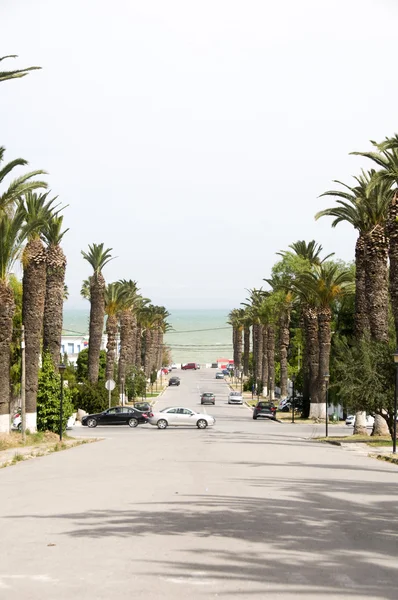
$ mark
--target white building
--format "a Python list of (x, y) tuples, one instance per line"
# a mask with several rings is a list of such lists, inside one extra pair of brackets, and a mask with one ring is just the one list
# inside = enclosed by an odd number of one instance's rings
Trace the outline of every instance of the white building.
[[(63, 357), (66, 353), (69, 362), (76, 364), (77, 359), (79, 354), (82, 349), (88, 348), (89, 336), (87, 335), (80, 335), (76, 334), (72, 335), (65, 335), (63, 334), (61, 338), (61, 354)], [(107, 336), (103, 334), (101, 344), (101, 350), (106, 350)], [(119, 347), (119, 338), (118, 340), (118, 349)]]

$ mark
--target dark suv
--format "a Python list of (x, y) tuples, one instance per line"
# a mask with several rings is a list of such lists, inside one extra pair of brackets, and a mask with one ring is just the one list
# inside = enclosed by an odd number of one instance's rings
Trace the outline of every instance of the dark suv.
[(260, 417), (270, 418), (271, 419), (276, 420), (276, 408), (272, 402), (263, 401), (259, 401), (254, 408), (253, 413), (253, 419), (257, 420), (256, 419)]
[(179, 386), (180, 384), (180, 379), (177, 377), (171, 377), (169, 380), (168, 385), (171, 386), (175, 385)]

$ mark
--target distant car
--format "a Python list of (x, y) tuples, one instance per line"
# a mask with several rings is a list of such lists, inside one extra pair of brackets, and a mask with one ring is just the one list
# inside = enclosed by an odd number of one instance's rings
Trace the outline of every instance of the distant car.
[(81, 422), (83, 426), (87, 426), (91, 428), (95, 427), (98, 425), (118, 425), (127, 424), (131, 427), (137, 427), (138, 424), (147, 422), (148, 420), (147, 414), (135, 409), (131, 407), (123, 407), (119, 406), (108, 409), (100, 413), (87, 415), (83, 417)]
[[(348, 415), (346, 421), (346, 425), (349, 426), (354, 426), (355, 424), (355, 415)], [(366, 415), (366, 427), (373, 427), (374, 423), (374, 417), (370, 415)]]
[(253, 419), (255, 420), (260, 417), (268, 418), (276, 421), (276, 408), (272, 402), (259, 401), (254, 408), (253, 413)]
[(169, 372), (168, 368), (167, 367), (163, 367), (161, 371), (163, 375), (164, 373), (166, 376)]
[(151, 425), (156, 426), (160, 429), (165, 429), (169, 426), (195, 426), (199, 429), (204, 429), (215, 424), (215, 418), (207, 414), (197, 413), (191, 409), (182, 407), (169, 407), (171, 408), (166, 408), (159, 412), (149, 413), (148, 418)]
[(178, 368), (176, 364), (174, 362), (171, 366), (171, 370), (174, 370)]
[(201, 394), (201, 403), (202, 405), (207, 404), (211, 404), (215, 405), (215, 395), (212, 393), (208, 392)]
[(134, 408), (139, 411), (145, 413), (146, 413), (149, 411), (151, 411), (151, 404), (147, 402), (135, 402), (133, 408)]
[(215, 376), (216, 379), (224, 379), (224, 374), (221, 372), (217, 372)]
[(192, 369), (197, 370), (195, 369), (200, 369), (200, 365), (199, 365), (196, 363), (187, 363), (181, 366), (182, 371), (183, 370), (188, 370)]
[(231, 391), (228, 398), (228, 404), (243, 404), (243, 397), (240, 391)]
[(218, 368), (218, 363), (212, 363), (211, 366), (211, 368)]
[(230, 371), (227, 369), (223, 369), (222, 372), (224, 375), (224, 376), (228, 376), (230, 375)]
[(174, 376), (170, 378), (169, 381), (168, 385), (171, 386), (179, 386), (180, 384), (180, 378), (175, 376)]

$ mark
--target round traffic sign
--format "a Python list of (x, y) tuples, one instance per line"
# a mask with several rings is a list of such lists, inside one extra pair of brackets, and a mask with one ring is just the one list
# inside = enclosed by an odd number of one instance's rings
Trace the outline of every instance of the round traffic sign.
[(105, 384), (105, 388), (109, 391), (113, 391), (116, 385), (115, 381), (112, 379), (108, 379)]

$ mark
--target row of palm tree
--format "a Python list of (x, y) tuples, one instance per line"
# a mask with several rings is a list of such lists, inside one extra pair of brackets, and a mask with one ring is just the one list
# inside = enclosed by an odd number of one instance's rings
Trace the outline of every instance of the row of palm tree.
[[(169, 315), (165, 307), (150, 305), (150, 300), (140, 295), (136, 282), (132, 280), (121, 280), (106, 284), (102, 270), (112, 259), (111, 248), (104, 248), (104, 244), (91, 244), (87, 252), (81, 253), (93, 269), (93, 274), (82, 284), (81, 295), (90, 301), (88, 364), (88, 379), (93, 384), (98, 383), (100, 353), (106, 315), (107, 354), (106, 369), (106, 379), (114, 379), (116, 371), (119, 383), (123, 380), (133, 367), (143, 368), (146, 378), (161, 368), (164, 344), (163, 337), (169, 326), (167, 319)], [(117, 365), (117, 342), (120, 331), (120, 355)]]

